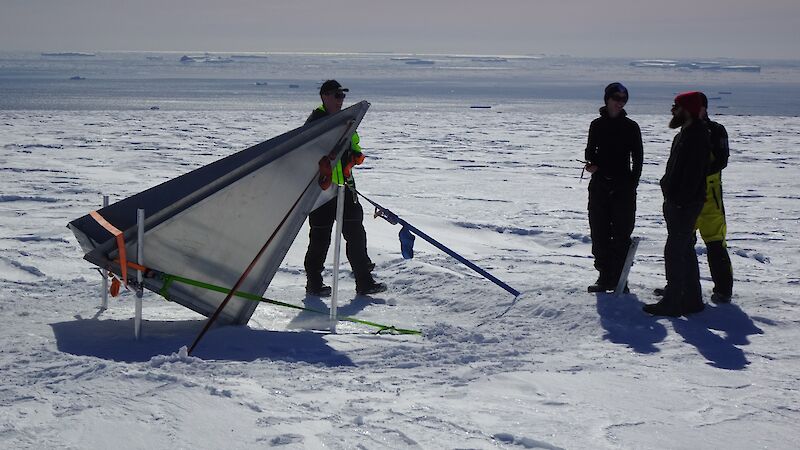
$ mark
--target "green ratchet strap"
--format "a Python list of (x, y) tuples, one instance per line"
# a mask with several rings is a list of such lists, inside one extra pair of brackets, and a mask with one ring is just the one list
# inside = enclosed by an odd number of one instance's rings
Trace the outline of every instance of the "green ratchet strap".
[[(164, 284), (158, 293), (169, 301), (169, 287), (173, 282), (177, 282), (196, 287), (225, 294), (230, 293), (230, 289), (215, 285), (171, 274), (161, 273), (160, 276), (163, 280)], [(421, 335), (420, 331), (395, 327), (359, 319), (353, 317), (341, 316), (337, 320), (360, 324), (378, 328), (377, 334), (385, 333), (407, 335)], [(299, 310), (320, 314), (328, 315), (328, 312), (261, 297), (257, 295), (239, 291), (236, 291), (234, 296), (246, 299)]]

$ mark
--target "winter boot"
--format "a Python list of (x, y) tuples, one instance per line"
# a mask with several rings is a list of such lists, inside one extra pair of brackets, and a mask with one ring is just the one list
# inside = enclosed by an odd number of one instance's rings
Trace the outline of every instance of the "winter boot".
[(357, 279), (356, 284), (356, 293), (360, 295), (370, 295), (379, 293), (383, 292), (387, 290), (386, 284), (377, 282), (370, 275), (362, 279)]
[(326, 285), (320, 280), (319, 281), (313, 280), (308, 280), (306, 287), (306, 294), (314, 296), (323, 297), (328, 297), (332, 294), (332, 289), (330, 286)]
[(370, 295), (379, 293), (383, 292), (387, 290), (387, 285), (384, 283), (376, 282), (372, 281), (374, 282), (366, 286), (357, 286), (356, 290), (357, 294), (362, 295)]
[(602, 292), (613, 291), (616, 287), (616, 283), (611, 282), (608, 277), (601, 274), (594, 284), (590, 285), (587, 289), (589, 293), (597, 293)]
[(717, 292), (713, 292), (711, 297), (711, 301), (716, 304), (726, 304), (731, 302), (731, 296), (729, 295), (722, 294)]
[(702, 301), (696, 302), (692, 302), (690, 305), (684, 306), (683, 310), (681, 315), (686, 316), (692, 314), (698, 313), (704, 310), (705, 305)]
[(682, 312), (673, 302), (666, 299), (663, 299), (657, 303), (644, 305), (642, 309), (646, 313), (655, 316), (678, 317), (682, 315)]

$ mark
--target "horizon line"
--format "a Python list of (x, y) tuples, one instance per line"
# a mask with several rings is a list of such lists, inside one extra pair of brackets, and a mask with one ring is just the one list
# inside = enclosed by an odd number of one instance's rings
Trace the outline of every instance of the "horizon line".
[(473, 53), (455, 52), (451, 53), (435, 52), (381, 51), (302, 51), (268, 50), (261, 51), (247, 50), (99, 50), (76, 50), (12, 49), (0, 49), (1, 53), (89, 53), (93, 54), (112, 53), (155, 53), (178, 54), (221, 54), (238, 55), (242, 54), (267, 55), (294, 55), (317, 56), (361, 56), (368, 55), (391, 56), (413, 56), (470, 58), (481, 57), (492, 57), (514, 59), (572, 58), (585, 59), (611, 59), (620, 60), (624, 59), (643, 60), (702, 60), (715, 59), (765, 61), (791, 61), (800, 62), (800, 58), (794, 57), (775, 57), (767, 58), (734, 56), (684, 56), (678, 57), (629, 55), (613, 56), (606, 55), (588, 56), (582, 56), (562, 53), (555, 54), (541, 53)]

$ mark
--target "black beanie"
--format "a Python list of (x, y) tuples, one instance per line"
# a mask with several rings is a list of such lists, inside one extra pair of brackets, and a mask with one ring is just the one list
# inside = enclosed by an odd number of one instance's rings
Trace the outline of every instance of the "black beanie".
[(627, 98), (629, 95), (628, 91), (625, 86), (618, 82), (615, 82), (608, 85), (605, 89), (604, 102), (607, 102), (610, 97), (615, 94), (619, 93), (624, 94)]

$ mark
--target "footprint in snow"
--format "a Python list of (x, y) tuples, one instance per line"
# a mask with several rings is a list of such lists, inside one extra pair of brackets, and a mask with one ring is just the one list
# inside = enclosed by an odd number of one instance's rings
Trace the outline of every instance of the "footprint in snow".
[(516, 445), (526, 449), (534, 449), (557, 450), (564, 450), (563, 448), (555, 446), (546, 442), (524, 437), (517, 437), (509, 433), (498, 433), (492, 436), (494, 440), (507, 444)]
[(297, 434), (293, 434), (284, 434), (276, 436), (269, 440), (270, 446), (274, 447), (288, 445), (293, 444), (302, 443), (304, 439), (303, 436)]

